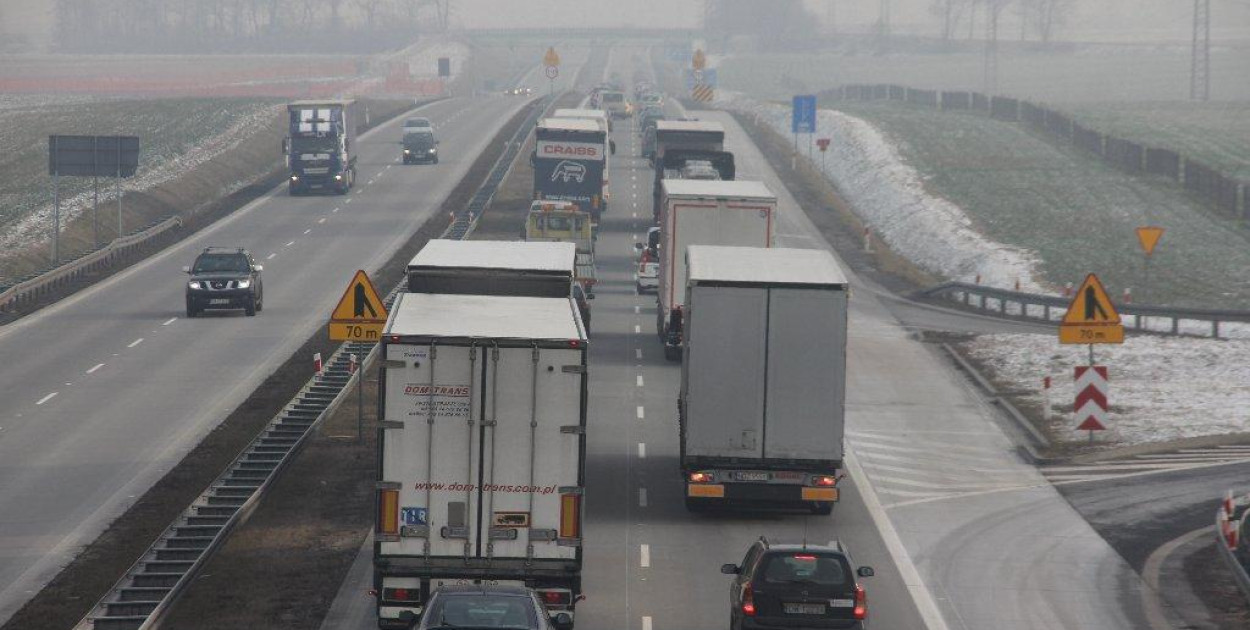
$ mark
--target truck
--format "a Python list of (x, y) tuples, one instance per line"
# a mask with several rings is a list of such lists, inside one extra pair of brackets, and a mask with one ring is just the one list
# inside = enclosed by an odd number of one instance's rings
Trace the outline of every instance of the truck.
[(355, 100), (304, 100), (288, 104), (288, 134), (283, 144), (289, 174), (288, 185), (289, 193), (293, 196), (315, 191), (345, 194), (355, 185), (357, 150), (356, 145), (357, 109)]
[(817, 514), (829, 514), (839, 497), (838, 481), (844, 455), (847, 325), (849, 285), (833, 256), (826, 250), (705, 246), (693, 245), (686, 249), (686, 338), (678, 406), (679, 459), (687, 508), (696, 511), (711, 505), (802, 508)]
[(576, 279), (588, 295), (592, 295), (596, 279), (595, 247), (597, 226), (590, 215), (571, 202), (555, 201), (533, 201), (525, 223), (523, 238), (528, 242), (553, 242), (574, 243), (576, 250)]
[(597, 221), (608, 203), (606, 199), (609, 146), (607, 132), (598, 121), (585, 119), (545, 118), (540, 121), (536, 129), (536, 148), (530, 159), (534, 169), (533, 189), (535, 200), (569, 201), (577, 204)]
[(613, 89), (602, 91), (599, 96), (599, 106), (608, 113), (611, 118), (627, 118), (630, 114), (630, 108), (625, 94), (621, 91)]
[(662, 214), (660, 224), (659, 269), (659, 289), (657, 295), (657, 332), (664, 344), (666, 358), (675, 362), (681, 358), (683, 339), (683, 308), (686, 283), (686, 268), (683, 262), (687, 247), (694, 245), (724, 245), (768, 248), (772, 246), (773, 224), (777, 206), (776, 198), (764, 183), (755, 181), (734, 181), (669, 179), (662, 182)]
[(698, 173), (697, 179), (735, 180), (736, 176), (736, 167), (733, 153), (724, 150), (724, 128), (719, 122), (690, 120), (661, 120), (656, 122), (651, 157), (654, 168), (653, 197), (653, 219), (658, 222), (660, 217), (662, 182), (666, 179), (677, 179), (692, 178), (692, 173)]
[(392, 308), (380, 342), (378, 458), (373, 563), (373, 582), (379, 628), (410, 628), (434, 589), (451, 584), (509, 584), (534, 588), (553, 616), (562, 612), (572, 617), (583, 590), (581, 584), (587, 414), (587, 339), (572, 299), (465, 294), (401, 293)]
[(590, 300), (594, 296), (585, 291), (579, 279), (576, 246), (573, 242), (469, 241), (431, 239), (408, 264), (406, 274), (408, 291), (414, 293), (460, 294), (566, 298), (573, 297), (580, 312), (584, 327), (590, 329)]

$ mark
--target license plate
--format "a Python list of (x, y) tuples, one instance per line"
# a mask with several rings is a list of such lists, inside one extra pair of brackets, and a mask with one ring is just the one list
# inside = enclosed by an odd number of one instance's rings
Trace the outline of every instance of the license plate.
[(786, 614), (817, 615), (823, 615), (827, 612), (824, 604), (802, 603), (783, 603), (783, 609)]
[(735, 478), (740, 481), (768, 481), (770, 475), (766, 472), (735, 472)]
[(228, 299), (212, 299), (208, 302), (213, 305), (228, 305), (231, 301)]
[(830, 599), (830, 606), (836, 608), (854, 608), (854, 599)]

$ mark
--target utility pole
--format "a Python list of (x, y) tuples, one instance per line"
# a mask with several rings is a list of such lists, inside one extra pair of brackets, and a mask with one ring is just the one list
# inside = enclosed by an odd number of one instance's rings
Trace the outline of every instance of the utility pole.
[(1190, 100), (1207, 101), (1210, 96), (1210, 0), (1194, 0), (1194, 10), (1192, 40)]

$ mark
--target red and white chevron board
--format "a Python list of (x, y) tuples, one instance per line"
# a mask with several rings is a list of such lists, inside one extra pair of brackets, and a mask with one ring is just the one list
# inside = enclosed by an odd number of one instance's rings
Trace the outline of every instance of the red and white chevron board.
[(710, 102), (713, 100), (714, 92), (714, 88), (709, 85), (703, 84), (696, 84), (692, 90), (692, 99), (701, 102)]
[(1076, 396), (1074, 408), (1076, 421), (1078, 422), (1077, 430), (1105, 430), (1107, 424), (1108, 408), (1108, 374), (1106, 366), (1076, 366), (1074, 375)]

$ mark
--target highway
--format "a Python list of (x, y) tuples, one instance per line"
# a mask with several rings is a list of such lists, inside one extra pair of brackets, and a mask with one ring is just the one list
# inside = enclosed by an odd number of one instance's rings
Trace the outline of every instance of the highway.
[[(357, 187), (347, 196), (289, 198), (283, 185), (182, 242), (94, 286), (0, 330), (0, 416), (0, 624), (215, 427), (310, 336), (323, 332), (326, 318), (355, 269), (378, 269), (435, 211), (500, 127), (530, 99), (489, 94), (478, 98), (455, 98), (423, 106), (420, 113), (431, 118), (440, 136), (440, 165), (404, 167), (399, 160), (399, 131), (404, 115), (360, 137)], [(185, 318), (183, 296), (186, 276), (180, 272), (206, 246), (247, 247), (264, 267), (265, 309), (252, 319), (239, 312), (213, 313), (191, 321)], [(557, 90), (570, 85), (586, 55), (584, 51), (569, 51)], [(536, 90), (548, 87), (538, 65), (523, 80)]]

